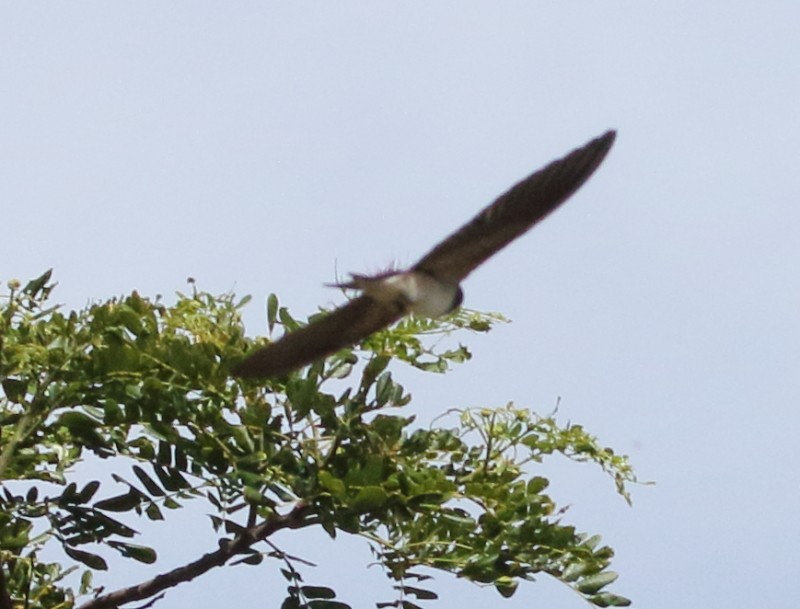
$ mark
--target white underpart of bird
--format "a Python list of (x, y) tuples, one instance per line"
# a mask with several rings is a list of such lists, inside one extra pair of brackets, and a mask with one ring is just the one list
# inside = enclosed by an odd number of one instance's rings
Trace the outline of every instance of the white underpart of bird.
[(334, 285), (342, 288), (360, 290), (362, 294), (368, 296), (381, 303), (402, 307), (405, 311), (422, 317), (435, 318), (442, 316), (452, 311), (460, 305), (463, 299), (463, 294), (459, 285), (441, 281), (425, 273), (410, 271), (405, 272), (391, 272), (370, 277), (365, 275), (353, 274), (350, 282)]

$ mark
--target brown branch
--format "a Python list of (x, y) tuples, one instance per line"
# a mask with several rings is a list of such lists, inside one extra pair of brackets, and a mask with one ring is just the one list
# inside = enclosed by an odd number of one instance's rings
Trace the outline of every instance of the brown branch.
[(240, 553), (279, 530), (300, 528), (309, 524), (304, 518), (308, 510), (306, 504), (300, 504), (284, 516), (278, 515), (256, 526), (245, 529), (230, 542), (224, 542), (218, 550), (206, 554), (194, 561), (157, 576), (150, 580), (100, 596), (81, 605), (78, 609), (115, 609), (126, 603), (146, 599), (162, 591), (193, 579), (216, 567), (221, 566), (236, 554)]
[(3, 565), (0, 561), (0, 609), (13, 609), (13, 604), (8, 590), (7, 583), (4, 570), (3, 569)]

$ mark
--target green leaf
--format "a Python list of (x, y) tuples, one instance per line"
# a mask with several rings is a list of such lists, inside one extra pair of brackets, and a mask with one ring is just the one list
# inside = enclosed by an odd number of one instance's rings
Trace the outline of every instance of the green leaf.
[(157, 464), (163, 466), (170, 466), (172, 463), (172, 444), (168, 442), (164, 441), (160, 441), (158, 444)]
[(63, 548), (65, 553), (71, 558), (78, 561), (95, 570), (107, 570), (108, 568), (106, 561), (100, 556), (88, 552), (75, 549), (65, 545)]
[(371, 511), (383, 506), (388, 501), (388, 495), (381, 487), (375, 486), (370, 486), (360, 489), (353, 502), (353, 508), (359, 511)]
[(21, 403), (25, 401), (25, 397), (27, 393), (27, 382), (22, 380), (10, 378), (7, 378), (2, 381), (2, 388), (9, 401), (12, 402)]
[(91, 481), (85, 485), (81, 491), (77, 495), (77, 503), (84, 504), (88, 503), (93, 497), (97, 491), (100, 487), (100, 482), (95, 480), (96, 481)]
[(124, 556), (146, 564), (153, 564), (157, 559), (157, 554), (152, 548), (123, 542), (109, 541), (107, 544), (116, 549)]
[(149, 476), (140, 466), (135, 465), (131, 468), (136, 476), (145, 487), (148, 492), (152, 495), (159, 496), (163, 496), (166, 494)]
[(78, 434), (84, 434), (94, 432), (102, 423), (80, 411), (66, 411), (57, 419), (57, 424), (68, 428), (71, 433)]
[(258, 565), (262, 563), (264, 558), (262, 554), (258, 552), (252, 551), (242, 558), (238, 560), (234, 561), (230, 563), (231, 566), (239, 564), (245, 564), (253, 566)]
[(26, 496), (26, 503), (35, 503), (38, 497), (38, 488), (34, 486), (27, 491)]
[(631, 601), (627, 598), (606, 592), (590, 597), (589, 600), (598, 607), (626, 607), (631, 605)]
[(185, 451), (178, 446), (175, 446), (175, 468), (178, 472), (182, 471), (186, 471), (188, 467), (188, 461), (187, 456)]
[(495, 587), (499, 594), (505, 598), (509, 598), (513, 596), (517, 590), (519, 582), (510, 577), (502, 576), (495, 581)]
[(300, 589), (303, 595), (310, 599), (330, 599), (335, 598), (336, 594), (331, 588), (318, 586), (302, 586)]
[(80, 582), (80, 594), (87, 594), (92, 588), (93, 572), (89, 570), (85, 570), (82, 575)]
[(163, 506), (168, 509), (178, 509), (182, 507), (181, 504), (176, 501), (170, 497), (166, 497), (163, 502)]
[(549, 486), (549, 480), (546, 478), (537, 476), (532, 478), (528, 481), (526, 490), (528, 494), (539, 494)]
[(23, 293), (34, 299), (40, 296), (46, 285), (51, 279), (53, 269), (49, 268), (46, 272), (36, 279), (29, 281), (23, 289)]
[(375, 403), (379, 406), (383, 406), (387, 404), (393, 395), (395, 388), (390, 372), (384, 372), (379, 375), (376, 383), (375, 396)]
[(77, 503), (78, 496), (77, 492), (77, 484), (71, 481), (64, 489), (58, 499), (58, 505), (61, 507), (71, 504)]
[(94, 504), (95, 508), (100, 510), (116, 512), (123, 512), (132, 510), (140, 504), (141, 500), (139, 493), (132, 490), (124, 494), (103, 500), (102, 500)]
[(326, 600), (311, 600), (308, 604), (309, 609), (351, 609), (350, 605), (338, 601)]
[(584, 594), (593, 594), (600, 591), (605, 586), (613, 582), (618, 578), (618, 574), (611, 572), (602, 572), (584, 578), (575, 586), (578, 591)]
[(369, 361), (363, 370), (361, 382), (361, 386), (365, 391), (374, 383), (376, 378), (384, 371), (391, 361), (391, 357), (379, 355), (374, 355)]
[(0, 520), (0, 524), (5, 525), (0, 528), (0, 547), (11, 550), (15, 552), (24, 547), (30, 542), (30, 533), (33, 527), (33, 523), (26, 519), (16, 517), (10, 525), (9, 523), (12, 519), (11, 515), (5, 514), (6, 517)]
[(166, 490), (174, 493), (175, 492), (185, 489), (190, 488), (190, 484), (178, 470), (173, 468), (165, 468), (159, 465), (154, 465), (153, 468), (159, 480)]
[(438, 596), (435, 592), (428, 590), (410, 586), (404, 586), (394, 586), (394, 588), (400, 590), (404, 594), (408, 595), (412, 595), (421, 600), (434, 600), (438, 598)]
[(267, 315), (268, 329), (270, 333), (272, 332), (277, 319), (277, 314), (279, 306), (278, 297), (274, 293), (270, 293), (267, 299)]
[(164, 520), (164, 517), (156, 503), (151, 502), (145, 510), (145, 513), (150, 520), (156, 521), (160, 520)]
[(563, 572), (561, 576), (562, 580), (569, 582), (575, 581), (586, 572), (591, 570), (592, 566), (586, 562), (575, 562), (569, 564)]
[(287, 331), (297, 330), (300, 326), (300, 325), (291, 315), (285, 307), (280, 307), (278, 310), (278, 317), (280, 321), (285, 327)]
[(249, 486), (245, 486), (243, 495), (248, 504), (255, 505), (274, 505), (274, 503), (264, 496), (259, 490)]
[(318, 473), (318, 479), (321, 486), (335, 497), (340, 497), (344, 496), (346, 490), (345, 483), (340, 479), (335, 477), (328, 471), (323, 470)]
[(301, 605), (299, 599), (295, 596), (288, 596), (281, 605), (281, 609), (301, 609)]

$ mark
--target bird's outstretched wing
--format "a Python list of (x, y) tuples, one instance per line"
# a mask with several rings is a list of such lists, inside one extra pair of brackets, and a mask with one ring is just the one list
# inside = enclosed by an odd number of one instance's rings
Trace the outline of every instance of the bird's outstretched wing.
[(362, 296), (352, 300), (323, 318), (284, 336), (249, 355), (232, 370), (233, 375), (242, 378), (265, 378), (279, 376), (353, 344), (398, 320), (406, 312), (401, 305), (392, 303), (381, 303), (368, 296)]
[(614, 141), (617, 132), (609, 131), (531, 175), (508, 190), (469, 222), (438, 245), (421, 259), (413, 268), (446, 282), (457, 284), (478, 266), (509, 243), (527, 231), (566, 200), (589, 178), (606, 156)]
[[(613, 143), (616, 132), (610, 131), (533, 174), (510, 189), (468, 223), (437, 246), (410, 270), (425, 273), (447, 284), (456, 285), (475, 268), (504, 246), (521, 235), (561, 204), (587, 180), (603, 160)], [(379, 301), (367, 295), (362, 295), (326, 316), (252, 353), (231, 370), (235, 376), (246, 378), (264, 378), (282, 375), (357, 342), (396, 321), (408, 311), (403, 302)]]

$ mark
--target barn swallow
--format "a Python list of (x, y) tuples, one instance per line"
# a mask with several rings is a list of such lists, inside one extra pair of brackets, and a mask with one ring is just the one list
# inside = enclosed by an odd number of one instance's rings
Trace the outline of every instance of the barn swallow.
[(327, 315), (251, 353), (232, 370), (234, 376), (245, 378), (268, 378), (282, 375), (358, 342), (410, 313), (427, 317), (439, 317), (452, 311), (462, 304), (463, 293), (460, 283), (477, 267), (512, 241), (526, 232), (570, 197), (594, 172), (605, 158), (615, 139), (616, 133), (612, 129), (520, 181), (458, 230), (436, 246), (408, 270), (394, 270), (374, 275), (352, 274), (350, 281), (332, 285), (342, 288), (360, 290), (360, 295)]

